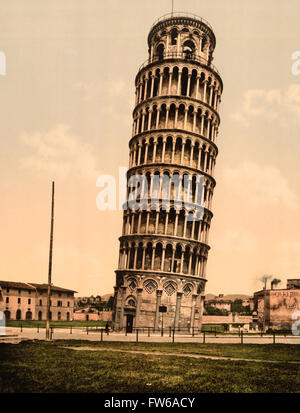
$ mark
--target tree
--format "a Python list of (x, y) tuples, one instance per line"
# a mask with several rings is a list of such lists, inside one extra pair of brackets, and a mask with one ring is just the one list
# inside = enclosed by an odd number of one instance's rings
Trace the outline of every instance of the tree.
[(110, 310), (114, 309), (113, 308), (114, 301), (114, 297), (112, 296), (111, 295), (107, 303), (107, 308)]
[(231, 304), (231, 312), (234, 313), (240, 313), (244, 312), (244, 308), (242, 304), (243, 303), (242, 299), (234, 299), (236, 300), (232, 303)]
[(228, 315), (228, 311), (227, 310), (223, 310), (212, 306), (205, 306), (205, 313), (208, 315), (215, 315), (226, 316)]

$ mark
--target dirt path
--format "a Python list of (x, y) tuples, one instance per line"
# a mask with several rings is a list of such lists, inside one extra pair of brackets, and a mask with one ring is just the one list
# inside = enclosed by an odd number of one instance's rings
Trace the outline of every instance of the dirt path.
[(155, 351), (155, 352), (136, 350), (127, 350), (107, 348), (98, 348), (83, 346), (85, 347), (78, 347), (64, 346), (63, 348), (69, 349), (77, 351), (103, 351), (118, 352), (136, 354), (141, 354), (155, 356), (165, 356), (186, 357), (200, 359), (222, 360), (233, 361), (259, 362), (268, 363), (281, 363), (296, 364), (300, 364), (300, 361), (281, 361), (271, 360), (253, 359), (230, 357), (218, 356), (214, 356), (202, 354), (182, 353), (168, 353)]

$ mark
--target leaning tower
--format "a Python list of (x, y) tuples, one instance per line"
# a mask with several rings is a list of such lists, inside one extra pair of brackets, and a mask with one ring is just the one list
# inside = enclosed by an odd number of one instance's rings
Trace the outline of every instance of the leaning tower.
[(119, 264), (116, 273), (113, 319), (114, 329), (131, 331), (136, 327), (150, 327), (156, 330), (162, 327), (162, 305), (166, 311), (163, 315), (163, 326), (181, 330), (188, 328), (200, 329), (201, 325), (206, 277), (206, 266), (209, 248), (208, 235), (212, 217), (212, 198), (215, 185), (214, 170), (218, 149), (216, 144), (220, 119), (218, 112), (223, 88), (221, 77), (212, 63), (216, 40), (212, 29), (208, 22), (197, 16), (186, 14), (173, 14), (164, 16), (155, 22), (148, 35), (149, 58), (139, 69), (135, 80), (136, 92), (136, 101), (133, 113), (133, 133), (129, 143), (129, 169), (127, 173), (128, 186), (127, 190), (128, 202), (134, 193), (136, 201), (133, 206), (129, 201), (124, 209), (122, 236), (120, 240)]

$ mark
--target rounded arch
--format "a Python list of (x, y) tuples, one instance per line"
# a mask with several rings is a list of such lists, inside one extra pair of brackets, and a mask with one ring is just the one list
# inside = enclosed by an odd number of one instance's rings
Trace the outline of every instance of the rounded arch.
[(189, 283), (187, 283), (183, 286), (183, 290), (182, 290), (185, 297), (189, 297), (191, 294), (194, 288), (193, 284), (188, 282)]
[(27, 320), (32, 320), (32, 313), (29, 309), (26, 313), (26, 317), (25, 315), (26, 319)]
[(178, 31), (176, 27), (174, 27), (173, 29), (172, 27), (171, 34), (171, 45), (175, 45), (177, 44), (178, 36)]
[(167, 281), (163, 286), (163, 288), (166, 294), (169, 296), (173, 295), (178, 289), (178, 286), (176, 282), (172, 281)]
[(159, 60), (162, 60), (164, 56), (164, 53), (165, 47), (163, 43), (160, 43), (156, 48), (156, 55)]
[(5, 310), (4, 313), (6, 322), (8, 320), (10, 320), (11, 316), (11, 312), (9, 310)]
[(128, 308), (129, 307), (135, 308), (136, 306), (136, 300), (134, 296), (130, 295), (126, 298), (125, 304)]
[(144, 281), (143, 286), (146, 291), (148, 294), (152, 294), (156, 289), (157, 291), (158, 286), (157, 282), (154, 280), (150, 278)]
[(195, 45), (193, 41), (189, 39), (190, 40), (186, 40), (183, 44), (183, 52), (186, 56), (187, 57), (192, 55), (195, 51)]

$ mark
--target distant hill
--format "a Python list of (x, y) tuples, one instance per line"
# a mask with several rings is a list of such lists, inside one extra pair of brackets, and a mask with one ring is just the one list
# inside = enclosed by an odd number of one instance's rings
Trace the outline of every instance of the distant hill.
[(242, 294), (231, 294), (227, 295), (224, 295), (224, 299), (228, 300), (232, 300), (233, 301), (237, 299), (242, 299), (242, 300), (251, 298), (253, 296)]
[(216, 296), (212, 294), (209, 293), (205, 295), (205, 300), (210, 300), (215, 299)]
[(245, 300), (251, 298), (251, 296), (250, 295), (240, 294), (228, 294), (221, 297), (209, 293), (205, 295), (205, 301), (215, 299), (226, 300), (235, 301), (236, 299), (240, 299)]
[(107, 294), (101, 295), (101, 298), (103, 302), (105, 302), (109, 300), (109, 298), (114, 296), (114, 295), (112, 292), (111, 294)]

